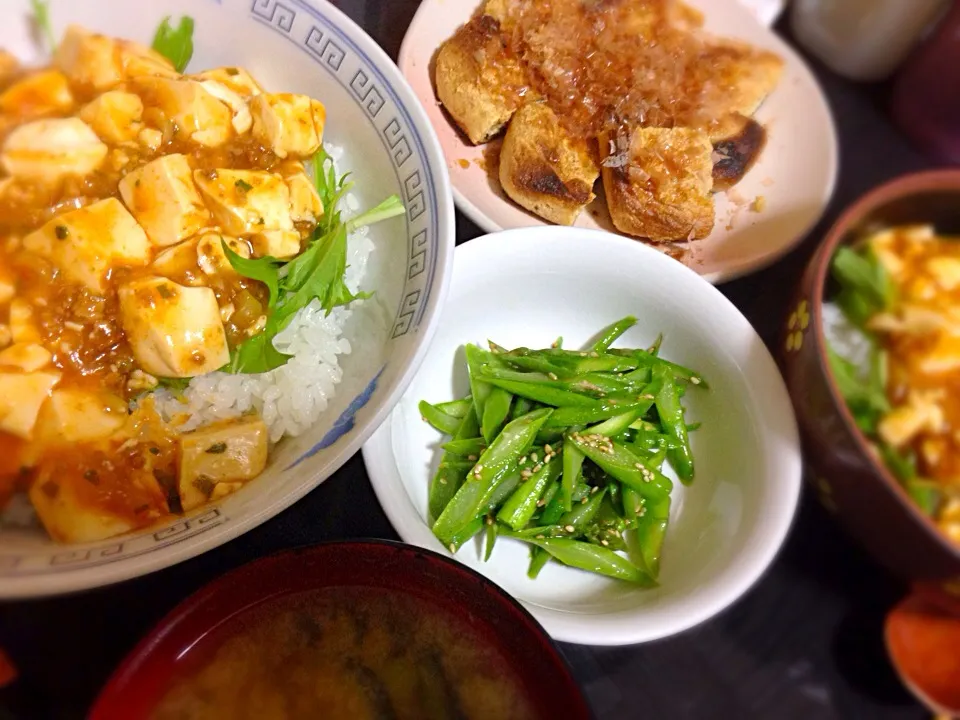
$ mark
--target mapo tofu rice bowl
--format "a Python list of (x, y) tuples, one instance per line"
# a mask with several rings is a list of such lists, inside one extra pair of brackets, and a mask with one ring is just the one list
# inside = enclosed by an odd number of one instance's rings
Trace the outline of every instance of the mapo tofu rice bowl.
[[(415, 328), (399, 311), (423, 317), (429, 289), (411, 298), (408, 285), (409, 196), (386, 151), (369, 149), (357, 166), (354, 152), (381, 132), (375, 121), (364, 129), (360, 92), (348, 101), (346, 82), (300, 82), (282, 52), (296, 56), (302, 49), (282, 47), (265, 61), (256, 49), (232, 55), (252, 58), (249, 65), (200, 62), (227, 54), (215, 48), (202, 54), (200, 24), (236, 14), (245, 33), (260, 36), (250, 20), (270, 20), (263, 8), (189, 11), (196, 17), (164, 18), (150, 46), (104, 33), (92, 23), (70, 22), (68, 6), (34, 4), (36, 27), (48, 51), (39, 62), (25, 62), (6, 50), (0, 53), (0, 523), (0, 578), (57, 564), (55, 559), (30, 557), (38, 548), (49, 556), (52, 545), (97, 544), (92, 556), (101, 560), (134, 544), (103, 541), (150, 535), (152, 544), (223, 522), (224, 512), (207, 512), (269, 469), (270, 481), (327, 448), (353, 427), (353, 416), (374, 393), (392, 352), (387, 343)], [(276, 490), (291, 502), (312, 485), (296, 489), (284, 480)], [(273, 499), (261, 488), (256, 513), (268, 518)], [(330, 102), (349, 107), (328, 127)], [(329, 86), (332, 97), (294, 90)], [(65, 16), (52, 31), (49, 15), (63, 11)], [(286, 18), (279, 29), (290, 33), (294, 18)], [(90, 551), (65, 554), (88, 561)], [(422, 246), (436, 227), (421, 232)], [(371, 62), (358, 47), (357, 61)], [(353, 59), (342, 50), (341, 67)]]

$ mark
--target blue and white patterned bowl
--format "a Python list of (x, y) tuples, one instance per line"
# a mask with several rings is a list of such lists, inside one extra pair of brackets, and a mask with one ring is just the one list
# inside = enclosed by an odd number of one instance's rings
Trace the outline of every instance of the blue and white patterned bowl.
[[(57, 546), (38, 528), (7, 525), (0, 530), (0, 598), (36, 596), (73, 591), (143, 575), (194, 556), (238, 536), (286, 508), (335, 472), (361, 445), (392, 409), (421, 363), (435, 329), (451, 273), (454, 238), (453, 204), (448, 175), (437, 139), (424, 112), (393, 63), (374, 41), (338, 10), (322, 0), (169, 0), (147, 3), (112, 0), (52, 0), (50, 16), (58, 37), (68, 23), (78, 23), (96, 31), (149, 43), (161, 18), (189, 14), (195, 21), (193, 69), (237, 64), (247, 69), (269, 90), (307, 93), (327, 106), (326, 140), (346, 150), (340, 169), (353, 171), (358, 200), (367, 207), (396, 192), (408, 207), (405, 222), (397, 220), (370, 229), (375, 246), (362, 287), (375, 290), (375, 297), (360, 305), (345, 334), (355, 348), (374, 348), (340, 358), (345, 376), (329, 409), (310, 432), (279, 444), (265, 473), (236, 494), (193, 515), (131, 535), (104, 542), (78, 546)], [(43, 62), (36, 44), (28, 0), (6, 4), (0, 46), (27, 60)]]

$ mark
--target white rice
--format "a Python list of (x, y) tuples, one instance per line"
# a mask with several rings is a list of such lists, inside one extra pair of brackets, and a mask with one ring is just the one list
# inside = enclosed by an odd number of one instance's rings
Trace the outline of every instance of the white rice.
[[(273, 346), (292, 357), (285, 365), (270, 372), (252, 375), (235, 375), (217, 372), (194, 378), (183, 393), (176, 395), (163, 388), (153, 393), (159, 412), (185, 432), (215, 421), (234, 418), (254, 408), (268, 426), (271, 441), (275, 442), (286, 436), (297, 436), (312, 426), (327, 408), (343, 375), (339, 356), (351, 354), (351, 344), (343, 335), (343, 327), (354, 311), (346, 307), (336, 308), (328, 317), (316, 300), (296, 314), (288, 327), (276, 336)], [(349, 235), (345, 281), (352, 293), (360, 290), (373, 244), (365, 227)], [(359, 208), (359, 202), (351, 192), (342, 199), (349, 216)], [(327, 149), (336, 162), (342, 155), (342, 150), (328, 145)]]

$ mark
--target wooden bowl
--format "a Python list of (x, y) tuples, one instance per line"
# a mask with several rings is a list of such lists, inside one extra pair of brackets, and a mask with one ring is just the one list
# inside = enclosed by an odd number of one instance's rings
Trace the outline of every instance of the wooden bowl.
[(932, 224), (941, 232), (960, 235), (960, 169), (924, 172), (900, 177), (869, 192), (846, 211), (835, 224), (808, 265), (786, 319), (780, 350), (785, 378), (795, 407), (809, 467), (807, 476), (825, 507), (830, 510), (878, 561), (903, 578), (944, 582), (948, 588), (960, 588), (960, 551), (914, 503), (889, 470), (872, 454), (865, 437), (857, 428), (828, 367), (821, 303), (830, 289), (829, 266), (836, 249), (872, 227), (919, 223)]

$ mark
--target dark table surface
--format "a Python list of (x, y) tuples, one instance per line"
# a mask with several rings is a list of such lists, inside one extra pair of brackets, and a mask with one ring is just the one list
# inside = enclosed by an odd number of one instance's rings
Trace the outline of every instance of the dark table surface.
[[(788, 542), (764, 579), (733, 607), (710, 622), (679, 636), (642, 646), (607, 648), (565, 645), (561, 647), (599, 718), (876, 718), (899, 720), (930, 717), (903, 689), (886, 658), (881, 637), (883, 614), (905, 589), (872, 562), (807, 494)], [(81, 718), (113, 668), (151, 626), (178, 603), (208, 581), (241, 564), (281, 549), (324, 540), (368, 537), (397, 538), (371, 489), (359, 454), (330, 479), (280, 515), (230, 543), (170, 569), (107, 588), (68, 597), (0, 605), (0, 643), (20, 669), (20, 680), (0, 693), (0, 719)], [(913, 150), (890, 123), (884, 108), (885, 88), (854, 85), (811, 63), (830, 102), (840, 135), (841, 164), (838, 187), (822, 222), (794, 252), (769, 269), (720, 288), (742, 310), (772, 349), (778, 338), (789, 295), (815, 245), (839, 211), (867, 189), (895, 175), (929, 166), (929, 161)], [(419, 0), (342, 0), (337, 3), (395, 57)], [(458, 214), (457, 237), (460, 243), (482, 233), (476, 226)]]

